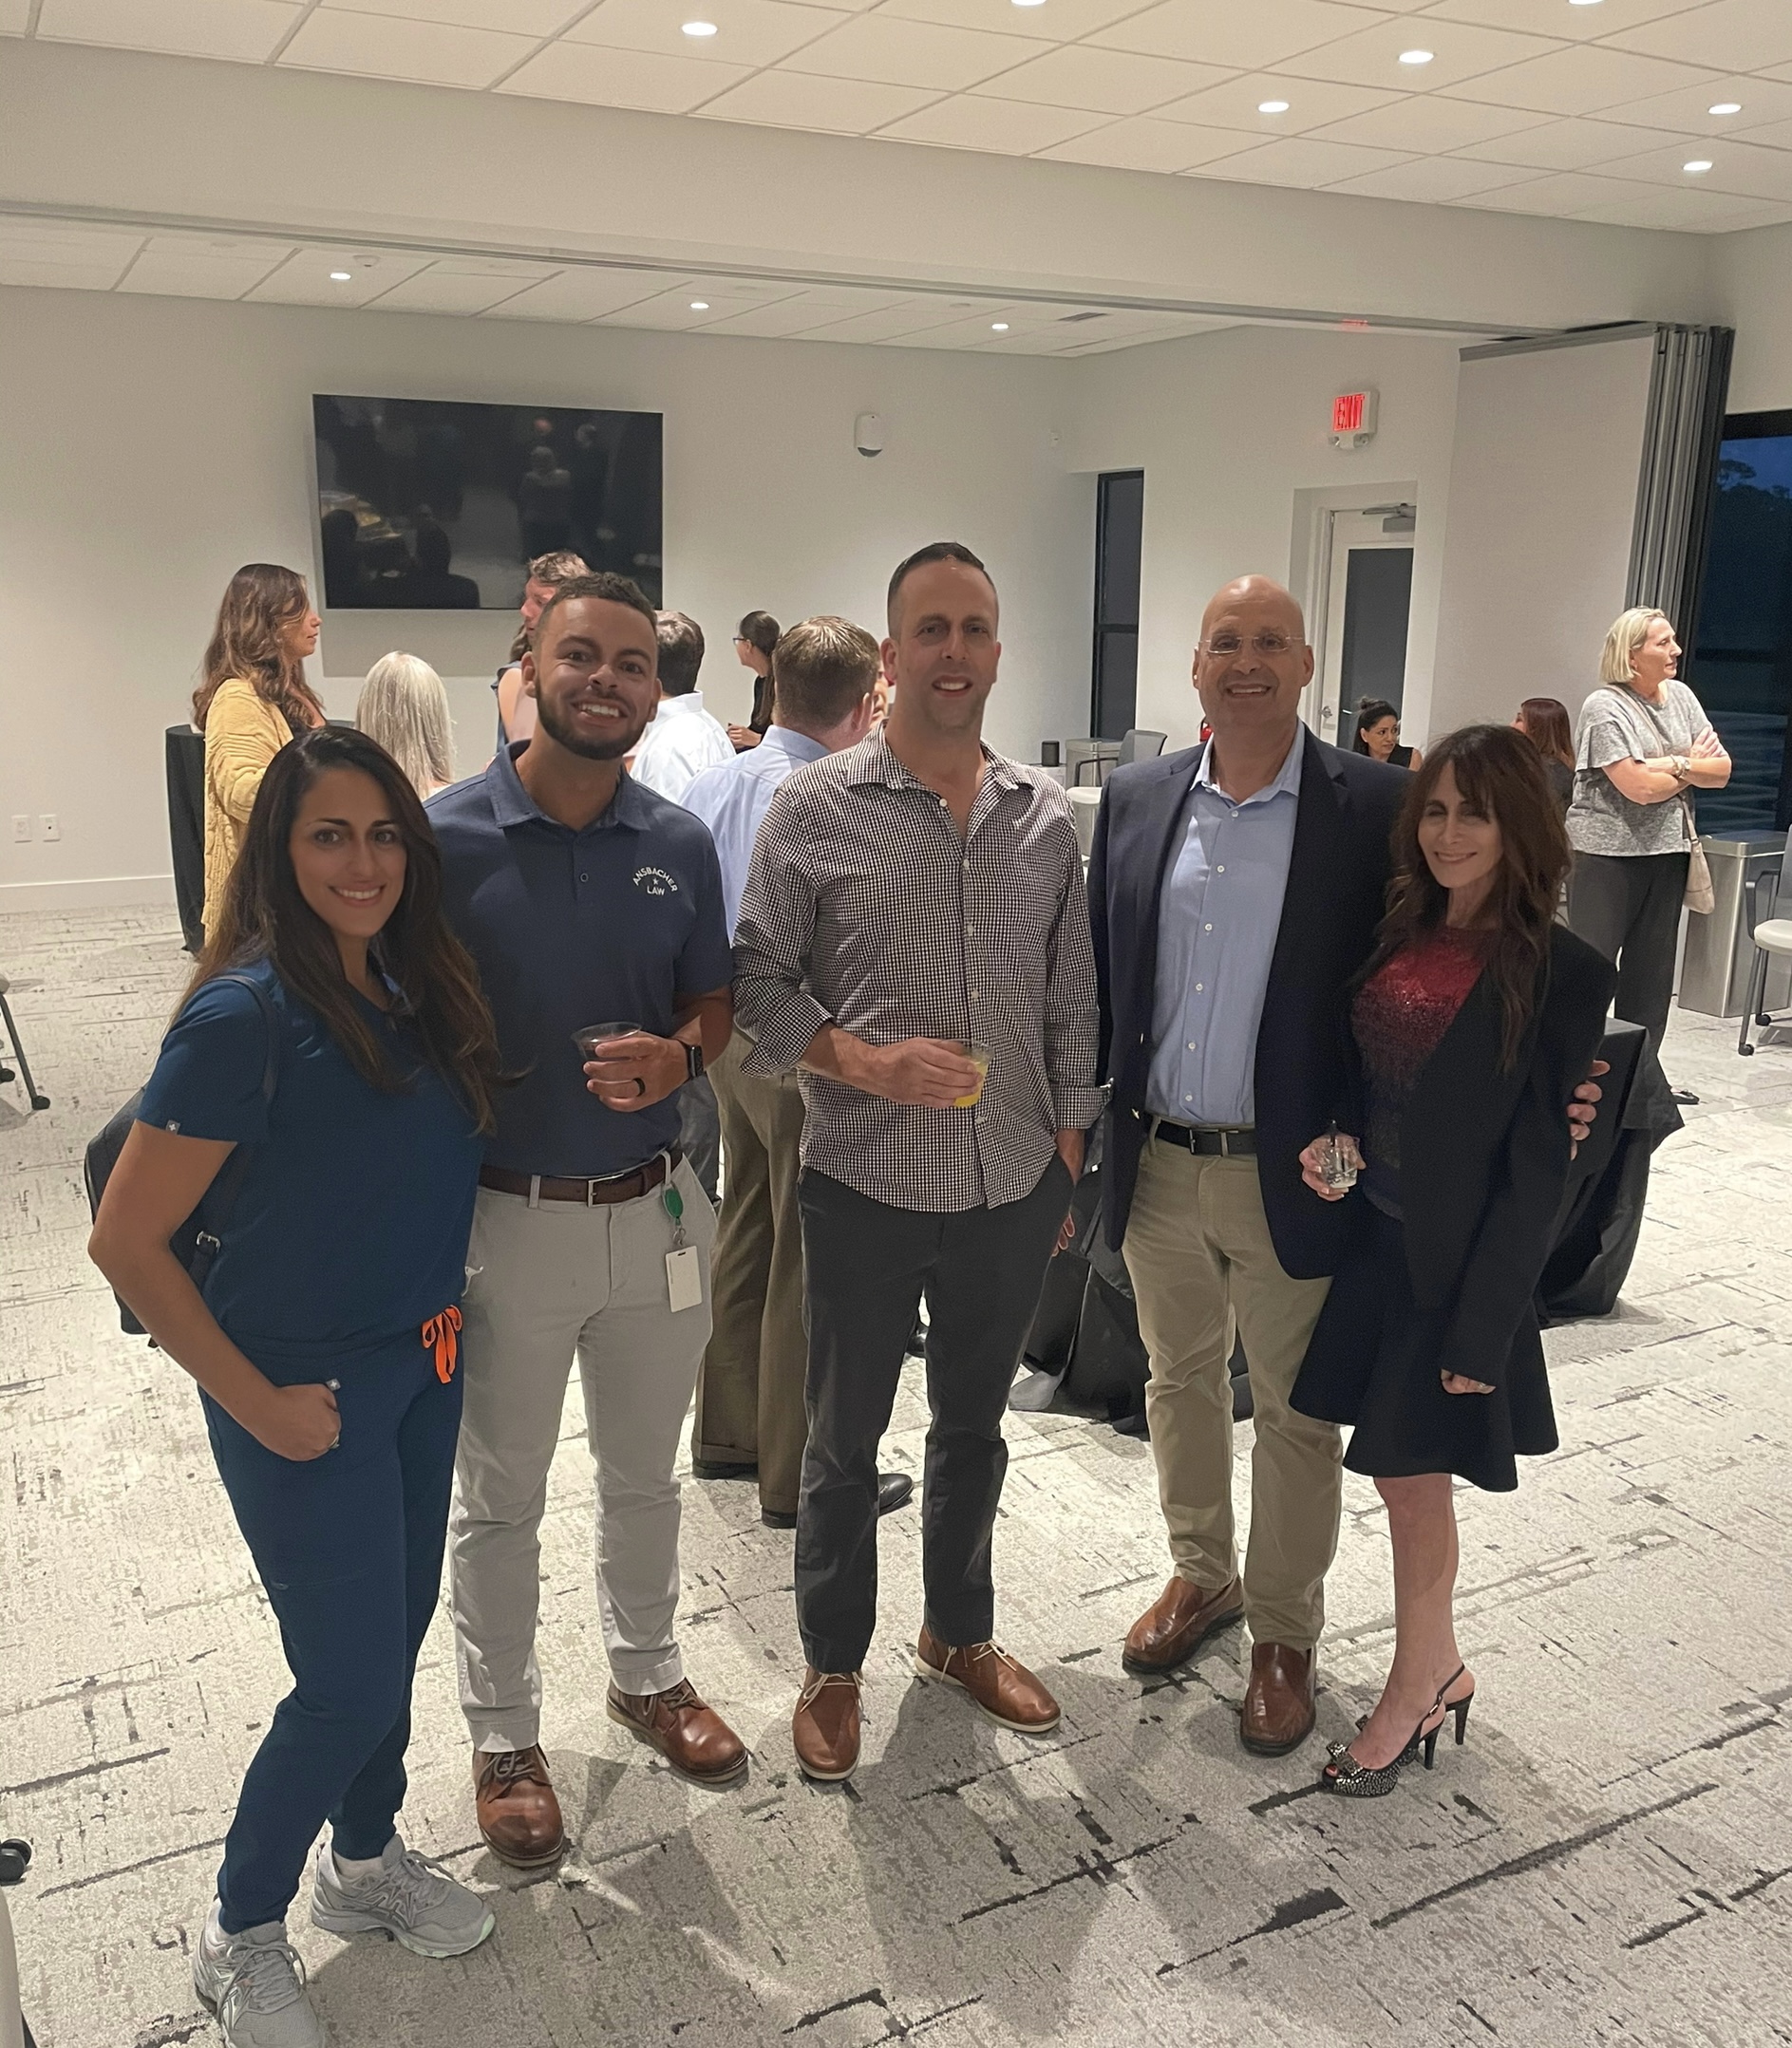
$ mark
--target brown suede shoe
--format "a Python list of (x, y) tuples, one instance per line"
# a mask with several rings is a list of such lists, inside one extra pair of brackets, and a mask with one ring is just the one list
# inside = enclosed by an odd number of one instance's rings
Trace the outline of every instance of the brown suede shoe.
[(525, 1870), (539, 1869), (558, 1861), (568, 1849), (561, 1811), (551, 1782), (545, 1757), (538, 1745), (525, 1750), (500, 1753), (475, 1752), (473, 1759), (478, 1824), (481, 1837), (496, 1856), (510, 1867)]
[(655, 1748), (679, 1775), (704, 1785), (726, 1783), (745, 1774), (749, 1759), (745, 1747), (720, 1716), (697, 1695), (688, 1681), (671, 1688), (645, 1696), (625, 1696), (613, 1682), (608, 1687), (607, 1707), (608, 1717)]
[(1265, 1755), (1282, 1755), (1297, 1747), (1313, 1729), (1315, 1719), (1315, 1680), (1316, 1653), (1273, 1643), (1259, 1643), (1253, 1645), (1251, 1675), (1241, 1708), (1240, 1737), (1247, 1749)]
[(1037, 1677), (991, 1642), (971, 1645), (945, 1645), (923, 1625), (917, 1644), (915, 1669), (923, 1680), (953, 1685), (967, 1692), (982, 1713), (999, 1725), (1031, 1735), (1045, 1735), (1057, 1727), (1062, 1715), (1057, 1701)]
[(1178, 1577), (1170, 1578), (1158, 1601), (1139, 1618), (1127, 1634), (1122, 1655), (1123, 1668), (1145, 1675), (1167, 1673), (1186, 1663), (1209, 1637), (1243, 1617), (1243, 1588), (1236, 1577), (1217, 1592)]
[(821, 1782), (839, 1782), (851, 1776), (858, 1762), (861, 1738), (860, 1678), (858, 1673), (821, 1673), (805, 1665), (805, 1682), (793, 1716), (792, 1738), (800, 1766), (806, 1776)]

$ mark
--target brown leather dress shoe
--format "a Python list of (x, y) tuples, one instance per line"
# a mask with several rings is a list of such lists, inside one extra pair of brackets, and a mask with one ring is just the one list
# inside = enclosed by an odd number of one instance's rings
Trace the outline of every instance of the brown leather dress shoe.
[(1243, 1588), (1236, 1578), (1218, 1590), (1202, 1588), (1179, 1577), (1170, 1578), (1158, 1601), (1136, 1621), (1125, 1639), (1122, 1659), (1124, 1668), (1141, 1674), (1164, 1674), (1184, 1664), (1209, 1637), (1243, 1617)]
[(624, 1695), (613, 1682), (608, 1687), (607, 1707), (608, 1717), (655, 1748), (679, 1775), (704, 1785), (730, 1782), (745, 1772), (749, 1757), (745, 1747), (720, 1716), (698, 1696), (689, 1682), (681, 1681), (675, 1687), (644, 1696)]
[(473, 1759), (478, 1824), (481, 1837), (500, 1861), (520, 1870), (539, 1869), (558, 1861), (568, 1849), (561, 1811), (550, 1778), (545, 1755), (538, 1745), (525, 1750), (500, 1753), (475, 1752)]
[(839, 1782), (851, 1776), (858, 1762), (861, 1737), (860, 1677), (858, 1673), (821, 1673), (805, 1665), (805, 1681), (792, 1719), (792, 1738), (799, 1763), (805, 1776), (821, 1782)]
[(982, 1713), (999, 1725), (1031, 1735), (1045, 1735), (1057, 1727), (1062, 1715), (1057, 1701), (1038, 1678), (992, 1642), (958, 1646), (945, 1645), (924, 1625), (917, 1644), (915, 1669), (923, 1680), (953, 1685), (967, 1692)]
[(1259, 1643), (1253, 1645), (1251, 1674), (1241, 1710), (1240, 1729), (1242, 1741), (1249, 1750), (1267, 1755), (1282, 1755), (1298, 1746), (1314, 1728), (1316, 1653), (1273, 1643)]

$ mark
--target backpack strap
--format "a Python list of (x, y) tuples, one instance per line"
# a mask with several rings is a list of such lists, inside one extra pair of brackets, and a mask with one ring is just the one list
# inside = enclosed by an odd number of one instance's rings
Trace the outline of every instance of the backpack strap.
[[(204, 1200), (215, 1211), (212, 1227), (201, 1226), (196, 1240), (196, 1252), (188, 1273), (202, 1293), (205, 1280), (221, 1246), (221, 1238), (241, 1190), (251, 1159), (251, 1147), (239, 1143)], [(271, 999), (259, 981), (244, 974), (223, 974), (213, 979), (235, 983), (249, 989), (262, 1014), (268, 1036), (261, 1087), (263, 1104), (273, 1105), (278, 1078), (278, 1024)]]

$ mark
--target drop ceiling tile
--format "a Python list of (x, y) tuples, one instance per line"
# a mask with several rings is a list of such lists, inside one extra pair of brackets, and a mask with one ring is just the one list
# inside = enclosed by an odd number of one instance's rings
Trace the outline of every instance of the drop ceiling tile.
[(1618, 30), (1688, 9), (1698, 0), (1599, 0), (1597, 5), (1569, 6), (1562, 0), (1435, 0), (1426, 16), (1575, 41), (1604, 39)]
[(244, 238), (160, 235), (151, 237), (115, 288), (121, 291), (234, 300), (249, 292), (293, 254), (291, 244)]
[[(248, 301), (350, 308), (362, 307), (392, 286), (426, 267), (431, 258), (397, 252), (370, 253), (315, 245), (297, 248), (245, 296)], [(346, 282), (331, 276), (332, 272), (349, 271)]]
[(561, 272), (494, 305), (482, 317), (497, 319), (533, 319), (577, 322), (594, 321), (648, 297), (662, 293), (679, 280), (665, 272), (618, 269), (573, 268)]
[[(1295, 75), (1310, 74), (1377, 88), (1429, 92), (1527, 61), (1533, 61), (1564, 45), (1481, 28), (1401, 16), (1289, 59), (1285, 67)], [(1433, 61), (1418, 67), (1400, 63), (1401, 53), (1416, 48), (1430, 49)]]
[(1237, 152), (1246, 142), (1237, 130), (1199, 127), (1193, 124), (1141, 117), (1112, 123), (1055, 147), (1039, 152), (1042, 158), (1105, 167), (1175, 174)]
[(1046, 33), (1069, 43), (1139, 11), (1144, 0), (1049, 0), (1048, 7), (1017, 7), (1012, 0), (882, 0), (881, 12), (887, 16), (1005, 33), (1037, 36)]
[(649, 111), (681, 113), (694, 110), (737, 82), (752, 75), (747, 66), (560, 41), (538, 52), (497, 87), (500, 92)]
[[(1395, 102), (1396, 93), (1272, 73), (1251, 72), (1155, 110), (1158, 118), (1242, 130), (1265, 140), (1304, 132)], [(1288, 101), (1288, 112), (1268, 116), (1257, 111), (1263, 102), (1275, 100)]]
[(1187, 174), (1198, 177), (1215, 177), (1231, 180), (1313, 189), (1389, 167), (1405, 160), (1398, 152), (1293, 137), (1270, 142), (1217, 160)]
[(1624, 29), (1608, 39), (1619, 47), (1675, 61), (1748, 71), (1792, 61), (1792, 7), (1784, 0), (1711, 0), (1711, 4), (1642, 26)]
[(1471, 160), (1525, 166), (1541, 171), (1576, 171), (1636, 152), (1659, 137), (1651, 131), (1606, 121), (1588, 119), (1556, 121), (1460, 149), (1456, 154)]
[[(1718, 144), (1688, 144), (1684, 141), (1615, 160), (1601, 169), (1608, 174), (1679, 188), (1725, 193), (1764, 200), (1792, 199), (1792, 151), (1760, 147), (1740, 141)], [(1683, 167), (1691, 150), (1697, 150), (1697, 160), (1712, 163), (1709, 173), (1689, 176)]]
[[(1792, 120), (1792, 84), (1775, 83), (1764, 78), (1730, 74), (1631, 103), (1623, 109), (1625, 121), (1642, 128), (1656, 127), (1712, 140), (1741, 135), (1758, 142), (1766, 139), (1758, 131)], [(1741, 110), (1732, 116), (1715, 116), (1708, 111), (1713, 104), (1737, 103)]]
[[(1792, 150), (1792, 118), (1745, 131), (1750, 142), (1778, 149)], [(1708, 148), (1707, 154), (1712, 153)]]
[(472, 316), (490, 310), (535, 284), (555, 276), (553, 266), (518, 263), (500, 264), (442, 259), (369, 301), (373, 310), (412, 311)]
[(281, 55), (282, 66), (368, 75), (448, 86), (481, 89), (491, 85), (537, 47), (535, 37), (477, 28), (399, 20), (324, 6), (306, 18)]
[(510, 31), (538, 37), (552, 34), (565, 24), (576, 0), (327, 0), (330, 6), (351, 11), (462, 27)]
[(735, 312), (707, 324), (705, 331), (771, 338), (797, 337), (824, 323), (840, 320), (855, 313), (882, 310), (898, 302), (902, 294), (804, 290), (778, 302)]
[(785, 67), (795, 72), (918, 88), (959, 91), (1052, 48), (1048, 42), (905, 20), (880, 14), (856, 17), (790, 57)]
[(1568, 173), (1528, 181), (1466, 198), (1460, 203), (1481, 209), (1569, 217), (1589, 207), (1651, 198), (1654, 191), (1645, 183), (1584, 174)]
[(982, 89), (988, 95), (1116, 115), (1140, 114), (1220, 83), (1226, 74), (1217, 67), (1080, 45), (1058, 49), (989, 81)]
[(730, 313), (745, 313), (790, 295), (795, 288), (784, 286), (751, 291), (736, 290), (726, 293), (718, 289), (689, 284), (643, 298), (600, 317), (596, 324), (652, 329), (667, 331), (707, 329)]
[(1603, 47), (1576, 45), (1441, 89), (1453, 97), (1562, 115), (1575, 115), (1626, 107), (1630, 103), (1698, 82), (1698, 74), (1660, 60)]
[(38, 37), (258, 63), (270, 56), (302, 13), (303, 8), (287, 0), (45, 0), (37, 27)]
[(0, 219), (0, 283), (103, 291), (111, 289), (125, 272), (146, 238), (133, 232), (67, 223)]
[(1486, 106), (1428, 94), (1413, 94), (1383, 107), (1335, 122), (1315, 131), (1319, 138), (1438, 155), (1544, 124), (1547, 117), (1514, 109)]
[(1792, 217), (1792, 202), (1771, 203), (1715, 193), (1664, 189), (1649, 198), (1626, 200), (1581, 210), (1574, 217), (1613, 225), (1696, 232), (1730, 232)]
[(1531, 174), (1521, 167), (1471, 162), (1456, 157), (1424, 157), (1357, 178), (1337, 181), (1328, 189), (1408, 201), (1446, 204), (1528, 179)]
[(930, 296), (913, 296), (888, 309), (853, 315), (820, 324), (809, 331), (811, 339), (889, 342), (953, 324), (961, 319), (964, 309)]
[(1043, 105), (968, 95), (953, 95), (878, 130), (884, 138), (1015, 155), (1031, 155), (1100, 125), (1100, 117), (1056, 105)]
[[(667, 0), (602, 0), (602, 4), (566, 31), (565, 40), (756, 67), (776, 63), (850, 18), (848, 13), (773, 0), (689, 0), (688, 5), (669, 5)], [(683, 34), (682, 23), (699, 17), (717, 26), (714, 37), (696, 39)]]
[(840, 133), (865, 134), (925, 105), (938, 95), (923, 88), (803, 75), (782, 69), (755, 74), (696, 110), (700, 117)]
[(29, 23), (30, 0), (0, 0), (0, 34), (24, 35)]
[(1356, 7), (1330, 4), (1330, 0), (1162, 0), (1160, 4), (1089, 38), (1097, 45), (1246, 69), (1272, 67), (1295, 54), (1359, 31), (1379, 17)]

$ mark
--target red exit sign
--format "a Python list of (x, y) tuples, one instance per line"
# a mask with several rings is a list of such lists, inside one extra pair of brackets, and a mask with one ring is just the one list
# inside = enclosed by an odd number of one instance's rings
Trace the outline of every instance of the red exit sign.
[(1361, 431), (1364, 426), (1368, 396), (1366, 391), (1340, 394), (1333, 400), (1331, 428), (1334, 433), (1355, 433)]

